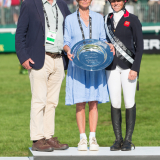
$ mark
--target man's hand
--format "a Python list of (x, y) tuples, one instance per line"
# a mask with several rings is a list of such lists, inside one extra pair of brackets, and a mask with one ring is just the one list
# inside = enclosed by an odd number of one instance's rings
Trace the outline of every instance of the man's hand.
[(128, 78), (130, 80), (135, 80), (137, 76), (137, 72), (132, 70), (130, 70)]
[(112, 54), (115, 55), (115, 49), (113, 45), (113, 44), (105, 42), (109, 45), (110, 49), (110, 51), (114, 53)]
[(67, 55), (67, 56), (69, 59), (69, 60), (73, 61), (72, 57), (74, 56), (70, 53), (72, 51), (68, 50)]
[(32, 68), (29, 64), (30, 61), (33, 65), (34, 63), (34, 62), (30, 57), (29, 59), (25, 61), (22, 65), (24, 68), (28, 70)]

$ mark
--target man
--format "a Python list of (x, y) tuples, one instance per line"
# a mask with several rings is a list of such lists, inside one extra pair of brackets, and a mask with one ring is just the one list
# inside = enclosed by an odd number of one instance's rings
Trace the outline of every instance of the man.
[(32, 141), (33, 141), (32, 150), (41, 151), (52, 151), (55, 149), (67, 149), (69, 146), (66, 144), (61, 144), (57, 139), (52, 137), (54, 134), (54, 129), (55, 109), (58, 104), (59, 96), (60, 89), (62, 81), (64, 77), (64, 67), (62, 58), (63, 40), (63, 33), (64, 21), (67, 15), (71, 14), (66, 3), (62, 0), (23, 0), (21, 7), (20, 16), (18, 22), (16, 34), (16, 51), (20, 62), (24, 68), (28, 69), (31, 86), (32, 97), (31, 104), (30, 136)]

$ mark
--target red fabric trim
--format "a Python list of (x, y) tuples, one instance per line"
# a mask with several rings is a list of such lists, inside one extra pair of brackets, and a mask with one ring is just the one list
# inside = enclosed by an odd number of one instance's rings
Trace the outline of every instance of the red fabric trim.
[(20, 5), (20, 0), (11, 0), (11, 6), (15, 6)]
[(129, 21), (125, 21), (124, 26), (129, 27), (130, 23)]
[(113, 13), (110, 17), (110, 20), (113, 16)]
[(126, 14), (125, 12), (124, 17), (129, 17), (129, 13), (126, 9)]

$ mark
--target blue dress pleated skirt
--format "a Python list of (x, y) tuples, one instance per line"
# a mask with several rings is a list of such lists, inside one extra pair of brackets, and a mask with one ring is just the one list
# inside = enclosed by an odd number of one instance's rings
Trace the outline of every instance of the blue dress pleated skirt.
[(105, 103), (109, 101), (109, 97), (107, 85), (106, 80), (105, 70), (95, 71), (87, 71), (80, 68), (75, 65), (74, 64), (74, 63), (70, 61), (69, 64), (69, 68), (67, 73), (66, 84), (66, 93), (65, 104), (68, 105), (72, 105), (77, 103), (93, 101), (98, 101), (98, 103)]

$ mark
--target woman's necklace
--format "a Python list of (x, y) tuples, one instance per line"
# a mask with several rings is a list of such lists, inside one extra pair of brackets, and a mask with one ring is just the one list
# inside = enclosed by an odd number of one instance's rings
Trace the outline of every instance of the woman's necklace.
[[(89, 22), (89, 13), (89, 9), (86, 13), (86, 11), (84, 12), (82, 11), (80, 16), (85, 22)], [(86, 19), (83, 17), (88, 17), (87, 19)]]
[(84, 21), (88, 22), (89, 21), (89, 17), (86, 21), (82, 16), (80, 16)]

